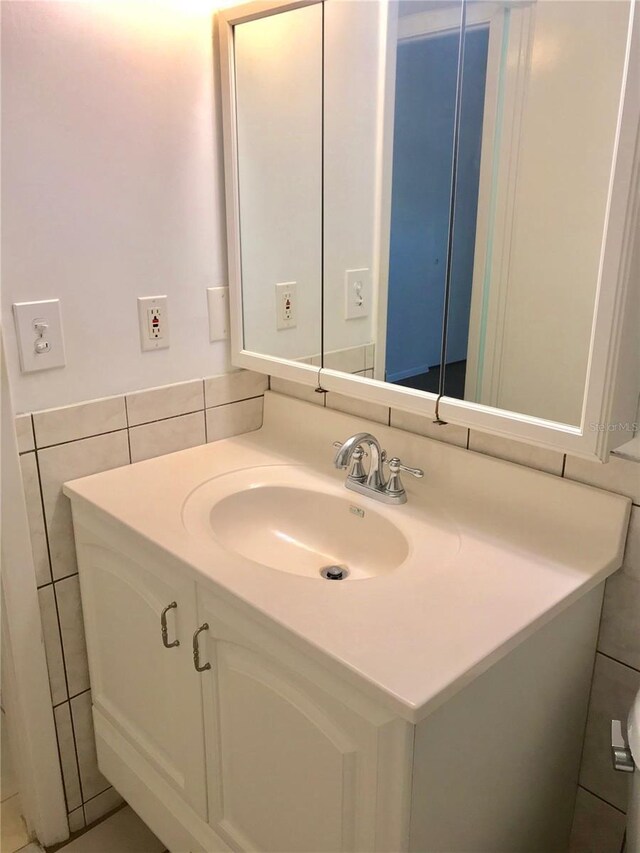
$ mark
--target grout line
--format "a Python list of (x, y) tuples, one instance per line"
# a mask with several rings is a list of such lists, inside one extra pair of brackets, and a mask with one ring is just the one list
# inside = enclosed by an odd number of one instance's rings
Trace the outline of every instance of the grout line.
[(110, 790), (114, 787), (109, 783), (107, 786), (96, 794), (91, 796), (87, 800), (83, 802), (83, 806), (89, 803), (109, 790)]
[[(68, 815), (70, 813), (66, 787), (63, 769), (62, 759), (59, 741), (57, 723), (54, 712), (54, 731), (59, 762), (62, 782), (63, 795), (65, 803), (65, 808)], [(54, 711), (57, 706), (52, 706)]]
[(137, 423), (129, 425), (129, 429), (135, 429), (144, 426), (169, 420), (174, 420), (181, 417), (185, 417), (205, 410), (204, 405), (203, 407), (180, 413)]
[[(206, 411), (207, 413), (206, 404), (206, 398), (205, 381), (203, 378), (203, 402), (205, 407), (203, 411), (204, 419), (204, 426), (205, 444), (208, 444), (208, 435), (207, 418)], [(268, 387), (270, 383), (270, 377), (268, 377)]]
[[(202, 400), (204, 407), (202, 413), (204, 416), (204, 443), (209, 445), (209, 431), (207, 428), (207, 396), (205, 388), (205, 381), (203, 378), (202, 383)], [(267, 379), (267, 386), (269, 383)]]
[(38, 452), (34, 450), (34, 454), (38, 481), (38, 488), (40, 496), (40, 500), (45, 538), (49, 570), (50, 579), (53, 584), (53, 571), (49, 538), (49, 527), (46, 513), (39, 460)]
[(40, 451), (74, 443), (106, 435), (117, 434), (115, 433), (124, 432), (127, 428), (126, 426), (115, 429), (103, 431), (105, 432), (94, 433), (65, 441), (57, 442), (36, 447), (36, 451)]
[(640, 669), (636, 667), (610, 655), (604, 652), (603, 652), (597, 647), (596, 652), (606, 658), (639, 674), (640, 674)]
[(627, 814), (623, 810), (611, 803), (603, 797), (599, 795), (584, 785), (580, 783), (578, 787), (580, 787), (599, 800), (624, 815)]
[(223, 408), (223, 407), (235, 405), (239, 403), (262, 398), (264, 397), (264, 392), (259, 394), (249, 397), (218, 404), (218, 405), (208, 407), (203, 411), (211, 411), (212, 409)]
[(82, 780), (79, 759), (79, 753), (76, 736), (76, 727), (73, 710), (73, 707), (69, 699), (69, 710), (71, 721), (71, 725), (78, 775), (78, 782), (80, 791), (81, 803), (83, 806), (85, 801)]
[(63, 701), (53, 705), (54, 709), (59, 707), (67, 702), (69, 702), (74, 699), (84, 694), (85, 693), (90, 692), (91, 688), (92, 687), (88, 687), (81, 691), (80, 691), (72, 696), (70, 696), (68, 700), (63, 700)]
[(126, 396), (124, 396), (125, 418), (127, 426), (127, 439), (129, 460), (129, 464), (132, 463), (131, 442), (130, 427), (128, 409)]
[(563, 456), (562, 467), (560, 475), (563, 479), (565, 476), (565, 471), (567, 460), (567, 455), (566, 452)]

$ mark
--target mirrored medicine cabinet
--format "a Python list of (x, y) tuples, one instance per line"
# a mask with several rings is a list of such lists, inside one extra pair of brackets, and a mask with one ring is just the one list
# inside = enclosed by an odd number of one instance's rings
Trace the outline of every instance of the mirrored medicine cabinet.
[(222, 11), (218, 24), (221, 50), (230, 285), (232, 289), (232, 357), (235, 365), (569, 452), (604, 459), (613, 446), (631, 440), (640, 384), (638, 297), (638, 199), (640, 87), (639, 11), (632, 0), (399, 0), (313, 0), (309, 2), (255, 2)]

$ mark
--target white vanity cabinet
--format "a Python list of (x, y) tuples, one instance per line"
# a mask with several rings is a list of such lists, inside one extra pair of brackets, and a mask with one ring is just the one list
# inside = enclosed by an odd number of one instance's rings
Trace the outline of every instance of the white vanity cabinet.
[[(410, 756), (413, 726), (364, 696), (235, 607), (193, 581), (188, 571), (170, 566), (133, 537), (110, 536), (110, 522), (75, 507), (74, 522), (90, 665), (98, 756), (101, 769), (175, 853), (222, 850), (289, 851), (398, 851), (407, 848)], [(166, 606), (176, 602), (166, 615), (169, 647), (163, 642), (161, 615)]]
[[(581, 598), (417, 723), (395, 712), (384, 697), (358, 687), (351, 676), (282, 634), (275, 624), (205, 581), (196, 581), (190, 569), (89, 507), (75, 504), (74, 519), (91, 676), (99, 768), (174, 853), (221, 850), (332, 853), (336, 851), (510, 851), (564, 850), (570, 826), (602, 590), (602, 585)], [(163, 638), (161, 614), (173, 601), (177, 605), (166, 611), (167, 631)]]

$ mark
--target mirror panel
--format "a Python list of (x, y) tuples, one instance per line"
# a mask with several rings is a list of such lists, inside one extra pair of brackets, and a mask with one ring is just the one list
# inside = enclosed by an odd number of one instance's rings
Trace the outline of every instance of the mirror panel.
[[(582, 411), (622, 81), (630, 8), (629, 2), (547, 0), (531, 3), (468, 3), (463, 42), (465, 72), (461, 82), (460, 133), (456, 155), (458, 163), (452, 243), (452, 272), (447, 325), (445, 395), (568, 424), (579, 424)], [(484, 92), (478, 84), (478, 74), (467, 74), (467, 54), (477, 55), (480, 32), (489, 35)], [(479, 145), (469, 145), (468, 127), (479, 121)], [(476, 169), (475, 184), (468, 180), (471, 170)]]
[(238, 171), (244, 349), (255, 353), (297, 360), (321, 359), (322, 273), (322, 4), (315, 4), (238, 24), (234, 29)]
[[(229, 204), (240, 225), (230, 238), (241, 262), (242, 336), (235, 325), (237, 364), (250, 367), (252, 353), (362, 376), (365, 381), (346, 386), (340, 377), (331, 377), (332, 388), (386, 403), (390, 384), (425, 392), (394, 397), (414, 410), (432, 411), (436, 396), (447, 397), (440, 405), (485, 428), (496, 417), (520, 434), (548, 429), (549, 420), (568, 442), (580, 435), (592, 338), (603, 354), (608, 342), (593, 336), (632, 6), (629, 0), (326, 0), (299, 7), (241, 11), (233, 25), (233, 68), (229, 70), (236, 101), (226, 126), (237, 144), (237, 196)], [(455, 399), (483, 405), (451, 409)], [(616, 177), (617, 206), (625, 203)], [(614, 230), (620, 231), (624, 215), (618, 212)]]
[(410, 0), (392, 4), (358, 1), (327, 0), (325, 6), (324, 247), (324, 366), (438, 393), (441, 357), (453, 158), (453, 139), (462, 2)]

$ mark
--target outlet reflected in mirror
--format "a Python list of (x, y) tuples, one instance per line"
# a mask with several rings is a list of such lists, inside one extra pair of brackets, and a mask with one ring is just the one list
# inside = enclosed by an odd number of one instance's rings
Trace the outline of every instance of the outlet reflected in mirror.
[(236, 260), (242, 283), (242, 340), (244, 351), (300, 362), (565, 424), (581, 423), (621, 99), (631, 6), (629, 0), (399, 0), (327, 0), (271, 13), (234, 25), (234, 42), (240, 257)]

